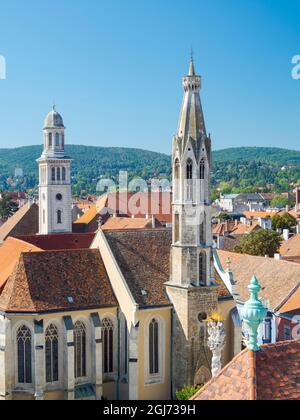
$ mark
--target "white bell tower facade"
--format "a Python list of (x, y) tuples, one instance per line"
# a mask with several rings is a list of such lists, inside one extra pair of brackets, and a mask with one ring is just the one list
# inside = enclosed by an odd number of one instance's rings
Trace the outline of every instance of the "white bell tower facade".
[(56, 110), (54, 106), (51, 112), (47, 115), (44, 125), (44, 149), (41, 157), (37, 160), (39, 167), (39, 234), (43, 235), (63, 233), (72, 233), (72, 204), (71, 181), (71, 172), (70, 174), (71, 159), (65, 155), (65, 128), (62, 117)]

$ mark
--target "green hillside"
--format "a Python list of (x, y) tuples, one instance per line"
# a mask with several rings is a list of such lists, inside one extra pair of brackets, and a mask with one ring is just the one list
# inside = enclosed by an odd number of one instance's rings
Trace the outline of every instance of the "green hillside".
[[(291, 188), (290, 184), (300, 181), (300, 152), (283, 149), (271, 148), (234, 148), (215, 151), (213, 155), (213, 187), (225, 192), (251, 191), (261, 189), (279, 191), (285, 191)], [(73, 158), (72, 171), (74, 194), (95, 193), (97, 181), (102, 177), (115, 179), (120, 171), (127, 171), (130, 179), (137, 176), (147, 179), (163, 174), (170, 178), (171, 172), (171, 158), (167, 155), (138, 149), (122, 148), (109, 148), (69, 145), (66, 149), (68, 155)], [(37, 183), (37, 165), (35, 161), (41, 154), (43, 146), (31, 146), (12, 149), (0, 149), (0, 190), (24, 190), (36, 187)], [(24, 179), (9, 179), (14, 176), (15, 167), (21, 167), (24, 172)]]

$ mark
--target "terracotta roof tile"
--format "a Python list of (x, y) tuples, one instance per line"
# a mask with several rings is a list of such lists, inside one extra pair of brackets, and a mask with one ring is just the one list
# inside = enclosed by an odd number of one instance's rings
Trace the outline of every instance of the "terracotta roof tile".
[[(98, 250), (78, 250), (74, 251), (60, 251), (23, 253), (8, 280), (0, 297), (0, 309), (7, 312), (35, 313), (53, 311), (88, 309), (110, 306), (117, 306), (117, 301), (112, 290), (102, 259)], [(72, 297), (73, 303), (67, 299)]]
[[(132, 293), (135, 300), (140, 306), (158, 306), (169, 305), (170, 302), (166, 293), (165, 283), (170, 280), (170, 252), (172, 241), (172, 231), (167, 229), (147, 230), (139, 229), (130, 231), (105, 231), (104, 233), (107, 240), (119, 266)], [(220, 284), (219, 293), (219, 297), (228, 296), (224, 287)]]
[(38, 231), (38, 207), (36, 204), (32, 204), (30, 207), (28, 203), (23, 206), (11, 217), (0, 227), (0, 242), (5, 240), (9, 236), (23, 235), (27, 235), (36, 234)]
[(275, 310), (298, 284), (300, 276), (300, 265), (286, 261), (235, 253), (219, 250), (218, 253), (222, 266), (225, 268), (229, 257), (231, 264), (231, 268), (235, 279), (237, 283), (237, 290), (242, 300), (245, 301), (249, 298), (248, 289), (249, 282), (253, 275), (256, 275), (262, 286), (262, 290), (261, 294), (262, 298), (268, 301), (270, 310)]
[(88, 224), (92, 222), (98, 215), (96, 205), (91, 205), (89, 209), (78, 219), (73, 223), (75, 224)]
[(142, 192), (134, 193), (117, 193), (113, 193), (106, 195), (100, 197), (97, 203), (98, 212), (104, 216), (108, 210), (112, 214), (116, 214), (130, 217), (132, 216), (144, 218), (147, 215), (153, 215), (163, 224), (172, 223), (172, 194), (169, 192), (146, 193)]
[(237, 356), (214, 378), (203, 388), (197, 393), (193, 400), (300, 400), (300, 341), (291, 341), (281, 343), (266, 345), (258, 352), (254, 353), (246, 349)]
[(142, 306), (170, 305), (165, 288), (165, 284), (169, 279), (169, 268), (171, 237), (170, 232), (166, 230), (151, 230), (147, 231), (141, 230), (137, 231), (111, 232), (106, 231), (105, 235), (109, 243), (111, 249), (128, 284), (136, 302)]
[(0, 246), (0, 292), (8, 278), (11, 274), (17, 263), (22, 252), (38, 252), (42, 250), (37, 247), (33, 245), (17, 239), (8, 237), (2, 246)]
[[(141, 229), (152, 228), (152, 219), (140, 218), (115, 217), (110, 217), (102, 226), (103, 231), (104, 230), (117, 230), (128, 229), (126, 230), (135, 229)], [(156, 228), (163, 228), (159, 221), (155, 219), (155, 222)]]
[(83, 249), (89, 249), (95, 237), (95, 233), (85, 233), (81, 234), (63, 234), (41, 235), (22, 236), (16, 237), (23, 241), (34, 245), (46, 251), (55, 250), (60, 250)]
[(283, 243), (280, 249), (280, 253), (283, 257), (288, 258), (299, 258), (300, 256), (300, 234), (295, 234), (295, 235), (291, 237), (288, 241), (283, 242)]

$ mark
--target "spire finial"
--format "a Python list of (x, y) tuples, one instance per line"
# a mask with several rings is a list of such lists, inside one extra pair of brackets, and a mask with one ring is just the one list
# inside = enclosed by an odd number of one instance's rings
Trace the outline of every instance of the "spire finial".
[(189, 76), (195, 76), (194, 60), (194, 52), (192, 47), (191, 49), (190, 65), (189, 70)]
[(55, 113), (56, 111), (56, 104), (55, 100), (53, 100), (53, 104), (52, 108)]
[(248, 349), (252, 351), (259, 351), (260, 349), (258, 342), (258, 330), (260, 325), (265, 318), (267, 314), (267, 310), (258, 296), (260, 291), (261, 291), (261, 287), (256, 277), (254, 275), (248, 288), (250, 293), (250, 298), (245, 304), (242, 310), (242, 318), (247, 330), (249, 337)]

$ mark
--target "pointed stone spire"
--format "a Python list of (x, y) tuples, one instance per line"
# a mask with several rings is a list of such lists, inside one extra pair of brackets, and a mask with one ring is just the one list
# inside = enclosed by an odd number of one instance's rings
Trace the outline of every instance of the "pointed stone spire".
[(192, 54), (189, 69), (189, 74), (183, 78), (184, 97), (180, 117), (177, 136), (183, 140), (183, 150), (191, 137), (195, 143), (199, 144), (203, 137), (207, 137), (204, 118), (200, 96), (201, 82), (201, 76), (197, 75), (196, 76), (193, 56)]

